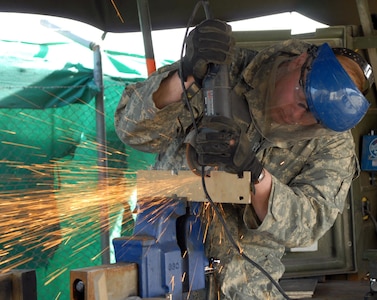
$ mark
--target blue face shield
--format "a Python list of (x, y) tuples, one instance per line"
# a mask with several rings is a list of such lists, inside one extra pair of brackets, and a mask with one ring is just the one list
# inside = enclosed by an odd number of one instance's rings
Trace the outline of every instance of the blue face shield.
[[(305, 93), (309, 110), (313, 114), (317, 121), (325, 127), (338, 132), (349, 130), (359, 123), (366, 113), (370, 104), (354, 83), (347, 73), (336, 58), (332, 49), (326, 43), (315, 49), (308, 55), (312, 55), (312, 64), (308, 66), (304, 86)], [(306, 65), (302, 66), (306, 69)]]

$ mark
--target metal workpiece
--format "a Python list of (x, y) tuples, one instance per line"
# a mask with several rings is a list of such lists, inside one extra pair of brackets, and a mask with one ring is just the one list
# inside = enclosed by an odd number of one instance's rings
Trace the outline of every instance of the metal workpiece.
[[(208, 201), (203, 189), (201, 176), (197, 176), (191, 171), (179, 171), (177, 174), (171, 171), (155, 170), (141, 170), (137, 172), (137, 194), (139, 199), (147, 197), (185, 197), (187, 201), (202, 202)], [(237, 174), (233, 174), (222, 171), (212, 171), (204, 179), (208, 193), (215, 203), (226, 203), (247, 204), (251, 203), (250, 193), (251, 172), (243, 172), (243, 177), (239, 177)]]

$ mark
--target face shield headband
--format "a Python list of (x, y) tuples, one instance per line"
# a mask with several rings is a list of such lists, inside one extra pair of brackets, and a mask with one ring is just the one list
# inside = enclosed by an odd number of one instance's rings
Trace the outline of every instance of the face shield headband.
[[(370, 104), (354, 83), (347, 73), (336, 58), (332, 49), (326, 43), (318, 47), (314, 46), (308, 50), (308, 58), (302, 68), (300, 81), (304, 89), (308, 107), (310, 111), (318, 122), (325, 127), (338, 132), (349, 130), (355, 126), (363, 117), (366, 113)], [(306, 71), (306, 77), (304, 81), (304, 79)]]

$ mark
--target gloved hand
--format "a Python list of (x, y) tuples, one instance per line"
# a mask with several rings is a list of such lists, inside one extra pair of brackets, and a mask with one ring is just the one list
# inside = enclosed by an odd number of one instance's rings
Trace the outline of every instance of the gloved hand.
[(241, 174), (244, 171), (250, 171), (253, 183), (257, 181), (262, 171), (263, 167), (252, 150), (250, 142), (245, 133), (235, 121), (229, 118), (221, 116), (213, 116), (209, 117), (204, 117), (201, 124), (198, 128), (198, 132), (192, 144), (198, 156), (198, 163), (203, 166), (218, 166), (231, 173)]
[(182, 79), (186, 80), (188, 75), (193, 75), (197, 83), (201, 84), (201, 82), (207, 72), (208, 64), (212, 63), (217, 64), (230, 64), (235, 44), (234, 38), (231, 35), (231, 26), (222, 21), (214, 19), (210, 19), (204, 21), (198, 25), (190, 33), (187, 38), (186, 45), (186, 52), (182, 62), (182, 74), (180, 74)]

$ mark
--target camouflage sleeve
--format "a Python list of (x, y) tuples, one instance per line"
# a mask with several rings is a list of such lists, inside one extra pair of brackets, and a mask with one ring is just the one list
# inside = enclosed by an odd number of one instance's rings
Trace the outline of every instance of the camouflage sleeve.
[[(148, 152), (164, 152), (170, 143), (174, 140), (182, 140), (188, 132), (188, 128), (192, 126), (192, 117), (188, 108), (182, 98), (181, 102), (168, 105), (162, 109), (156, 108), (152, 99), (152, 95), (158, 88), (163, 79), (167, 78), (169, 75), (178, 70), (179, 62), (160, 68), (146, 80), (142, 82), (127, 86), (123, 92), (121, 99), (115, 112), (115, 129), (120, 139), (125, 143), (141, 151)], [(231, 76), (233, 81), (237, 81), (242, 70), (251, 59), (256, 55), (256, 51), (244, 49), (238, 49), (235, 54)], [(197, 87), (188, 91), (190, 95), (190, 104), (195, 119), (203, 113), (203, 102), (201, 93)]]
[[(141, 151), (148, 152), (160, 152), (164, 150), (172, 140), (185, 134), (186, 130), (192, 123), (192, 119), (183, 101), (169, 105), (161, 109), (156, 108), (152, 99), (152, 95), (158, 88), (162, 80), (169, 76), (171, 73), (176, 71), (178, 67), (178, 63), (176, 63), (159, 69), (146, 80), (126, 87), (115, 112), (115, 129), (120, 139), (125, 143)], [(195, 108), (197, 100), (192, 99), (191, 105)], [(196, 108), (195, 111), (201, 110)]]
[(270, 196), (268, 213), (262, 224), (256, 230), (266, 233), (287, 247), (308, 246), (312, 244), (322, 236), (334, 223), (337, 217), (343, 210), (346, 197), (358, 166), (357, 160), (354, 149), (354, 142), (350, 132), (328, 138), (322, 138), (318, 143), (306, 161), (302, 170), (293, 180), (286, 184), (274, 175), (273, 180), (273, 186)]

